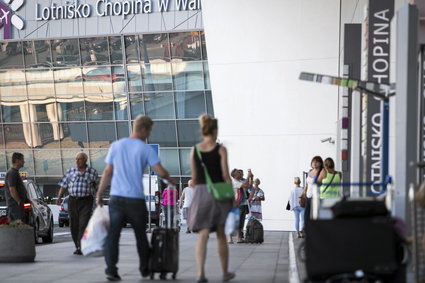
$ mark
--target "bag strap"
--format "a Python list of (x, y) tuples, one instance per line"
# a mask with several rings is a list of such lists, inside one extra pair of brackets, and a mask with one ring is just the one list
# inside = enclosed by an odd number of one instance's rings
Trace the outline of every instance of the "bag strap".
[[(205, 164), (203, 161), (202, 157), (197, 145), (195, 145), (195, 150), (199, 159), (204, 170), (205, 177), (207, 185), (213, 183), (211, 179)], [(211, 191), (210, 186), (207, 186), (209, 192), (211, 193)]]
[(331, 181), (327, 184), (322, 193), (325, 193), (328, 188), (332, 183), (332, 182), (334, 179), (336, 174), (338, 174), (340, 173), (335, 171), (335, 174), (334, 172), (332, 179), (331, 177)]

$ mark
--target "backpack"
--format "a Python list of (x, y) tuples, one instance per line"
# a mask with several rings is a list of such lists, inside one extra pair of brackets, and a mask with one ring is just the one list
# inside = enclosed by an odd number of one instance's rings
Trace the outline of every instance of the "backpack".
[(263, 243), (264, 241), (264, 231), (263, 226), (258, 220), (254, 219), (250, 219), (248, 222), (246, 229), (246, 238), (247, 242), (252, 243)]

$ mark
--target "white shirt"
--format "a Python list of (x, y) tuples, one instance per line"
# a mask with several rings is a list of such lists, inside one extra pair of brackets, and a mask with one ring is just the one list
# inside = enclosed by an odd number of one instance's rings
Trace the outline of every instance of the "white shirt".
[(308, 198), (312, 198), (313, 194), (314, 178), (309, 176), (308, 176), (306, 181), (308, 186), (307, 185), (306, 197)]
[(186, 208), (190, 207), (192, 202), (194, 192), (194, 188), (192, 187), (186, 187), (184, 190), (184, 194), (185, 194), (183, 207)]

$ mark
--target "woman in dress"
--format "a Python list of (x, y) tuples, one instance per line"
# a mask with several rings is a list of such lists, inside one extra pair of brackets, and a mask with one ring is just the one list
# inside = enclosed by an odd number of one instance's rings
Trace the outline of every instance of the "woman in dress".
[(260, 181), (257, 177), (253, 182), (254, 187), (251, 191), (248, 200), (250, 204), (250, 209), (251, 217), (260, 221), (262, 221), (262, 206), (261, 202), (265, 200), (265, 198), (263, 190), (259, 188), (260, 182)]
[[(222, 281), (226, 282), (235, 277), (235, 274), (228, 271), (229, 253), (224, 228), (225, 222), (228, 214), (233, 206), (233, 200), (223, 201), (217, 201), (207, 189), (204, 171), (202, 164), (203, 162), (213, 183), (220, 182), (226, 182), (231, 184), (227, 160), (227, 151), (225, 147), (217, 143), (218, 125), (217, 119), (213, 119), (209, 115), (205, 114), (199, 118), (202, 136), (202, 141), (195, 146), (191, 151), (191, 161), (192, 179), (195, 186), (195, 190), (189, 214), (189, 228), (191, 231), (198, 232), (198, 240), (196, 246), (196, 259), (198, 271), (198, 278), (197, 282), (209, 282), (205, 276), (205, 266), (207, 247), (207, 243), (210, 232), (217, 232), (218, 251), (220, 259), (223, 276)], [(202, 162), (198, 156), (197, 149), (202, 157)]]

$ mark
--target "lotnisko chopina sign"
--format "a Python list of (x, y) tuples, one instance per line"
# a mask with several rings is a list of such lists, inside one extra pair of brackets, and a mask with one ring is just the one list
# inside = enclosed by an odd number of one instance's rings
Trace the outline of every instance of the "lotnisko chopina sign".
[(64, 5), (58, 4), (53, 2), (48, 6), (43, 6), (40, 4), (36, 4), (36, 21), (41, 21), (67, 19), (88, 18), (95, 14), (100, 17), (109, 16), (120, 16), (125, 17), (129, 15), (146, 14), (152, 13), (154, 11), (167, 12), (173, 1), (177, 11), (201, 10), (201, 0), (127, 0), (123, 1), (97, 0), (94, 5), (82, 3), (78, 0), (73, 1), (69, 1)]

